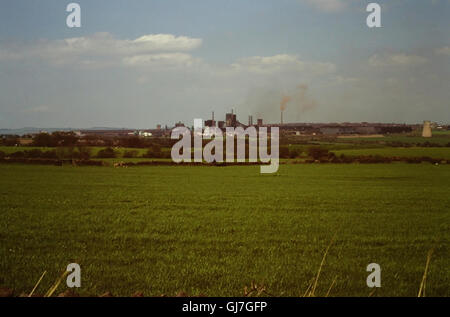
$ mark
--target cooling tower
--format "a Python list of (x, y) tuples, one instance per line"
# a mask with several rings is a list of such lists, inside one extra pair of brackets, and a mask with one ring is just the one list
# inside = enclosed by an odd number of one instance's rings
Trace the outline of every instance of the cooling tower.
[(429, 121), (424, 121), (423, 128), (422, 137), (427, 138), (428, 138), (432, 137), (431, 122)]

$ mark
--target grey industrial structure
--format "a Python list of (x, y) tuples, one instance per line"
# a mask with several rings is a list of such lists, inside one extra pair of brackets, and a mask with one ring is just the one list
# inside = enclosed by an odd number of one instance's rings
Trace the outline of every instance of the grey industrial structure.
[[(334, 136), (357, 135), (365, 136), (370, 135), (381, 135), (393, 133), (406, 133), (414, 131), (422, 131), (424, 137), (431, 137), (431, 129), (433, 125), (430, 121), (424, 121), (424, 125), (418, 124), (386, 123), (379, 123), (359, 122), (353, 123), (349, 122), (339, 123), (286, 123), (264, 124), (262, 118), (257, 118), (255, 123), (252, 115), (249, 115), (247, 124), (244, 124), (239, 121), (235, 112), (232, 109), (231, 112), (225, 114), (225, 121), (216, 121), (213, 111), (211, 119), (205, 120), (205, 127), (217, 127), (223, 130), (228, 127), (241, 127), (246, 128), (250, 126), (261, 127), (279, 127), (281, 135), (325, 135)], [(136, 134), (136, 130), (86, 130), (80, 131), (84, 134), (94, 134), (108, 136), (124, 136)], [(163, 128), (159, 123), (156, 129), (147, 129), (139, 131), (148, 133), (144, 135), (149, 135), (156, 137), (169, 137), (172, 129), (166, 126)], [(183, 122), (178, 122), (173, 126), (177, 127), (184, 126)], [(140, 136), (145, 133), (139, 133)]]

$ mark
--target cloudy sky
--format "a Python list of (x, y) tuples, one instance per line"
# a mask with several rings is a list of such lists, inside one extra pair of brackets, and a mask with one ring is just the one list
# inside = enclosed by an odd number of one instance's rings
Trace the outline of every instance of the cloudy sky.
[(41, 1), (1, 0), (0, 5), (0, 128), (39, 127), (77, 127), (82, 128), (104, 126), (116, 127), (153, 128), (158, 123), (171, 126), (176, 120), (191, 124), (194, 117), (208, 119), (214, 110), (219, 120), (233, 107), (244, 124), (249, 114), (269, 122), (279, 122), (280, 101), (286, 101), (285, 122), (338, 122), (355, 121), (416, 123), (425, 119), (450, 123), (450, 0), (400, 0), (378, 1), (382, 6), (382, 29), (369, 29), (366, 25), (366, 5), (372, 1), (354, 0), (127, 0), (76, 1), (81, 5), (81, 28), (67, 28), (65, 6), (71, 1), (51, 0)]

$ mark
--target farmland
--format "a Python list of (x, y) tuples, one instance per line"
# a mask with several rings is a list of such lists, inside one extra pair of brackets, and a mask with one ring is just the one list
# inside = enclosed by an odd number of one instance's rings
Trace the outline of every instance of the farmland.
[(342, 155), (342, 154), (351, 156), (370, 155), (377, 155), (385, 157), (423, 157), (427, 156), (432, 158), (441, 159), (450, 159), (450, 148), (439, 147), (437, 148), (428, 148), (420, 147), (402, 148), (398, 147), (394, 148), (382, 147), (384, 148), (354, 149), (339, 150), (333, 151), (336, 155)]
[(80, 263), (82, 271), (82, 287), (77, 291), (83, 295), (96, 295), (109, 291), (116, 295), (129, 295), (140, 290), (147, 296), (174, 295), (180, 291), (193, 295), (222, 296), (242, 296), (244, 288), (253, 282), (265, 286), (267, 294), (277, 296), (302, 296), (315, 278), (326, 248), (333, 241), (324, 263), (315, 295), (324, 297), (335, 279), (329, 296), (367, 296), (373, 291), (366, 286), (366, 265), (373, 262), (380, 264), (382, 269), (382, 286), (373, 296), (417, 296), (429, 249), (434, 249), (427, 278), (426, 296), (450, 296), (450, 262), (448, 245), (450, 236), (450, 165), (394, 163), (377, 165), (314, 164), (282, 165), (276, 175), (260, 175), (258, 166), (236, 166), (224, 167), (164, 166), (127, 168), (54, 166), (35, 166), (15, 164), (0, 164), (0, 257), (0, 284), (12, 288), (18, 293), (30, 291), (43, 272), (48, 272), (36, 292), (43, 294), (60, 275), (69, 262)]

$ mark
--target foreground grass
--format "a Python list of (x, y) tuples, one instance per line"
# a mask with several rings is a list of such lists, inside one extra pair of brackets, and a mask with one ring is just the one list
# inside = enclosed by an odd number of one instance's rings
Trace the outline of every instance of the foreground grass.
[(375, 261), (382, 267), (382, 286), (374, 295), (387, 296), (417, 296), (429, 250), (434, 249), (427, 276), (426, 296), (450, 296), (449, 226), (450, 220), (450, 165), (433, 166), (429, 164), (343, 165), (322, 165), (282, 165), (277, 175), (261, 175), (257, 166), (213, 167), (145, 167), (121, 169), (102, 167), (71, 167), (0, 165), (0, 285), (29, 292), (44, 271), (48, 271), (36, 292), (45, 293), (69, 262), (80, 263), (82, 270), (82, 287), (78, 290), (81, 295), (97, 295), (109, 290), (116, 295), (129, 295), (136, 291), (143, 291), (146, 296), (173, 295), (182, 290), (193, 295), (204, 294), (210, 296), (241, 296), (244, 288), (253, 282), (266, 287), (268, 293), (278, 296), (302, 296), (315, 277), (325, 251), (335, 233), (336, 237), (326, 257), (315, 294), (323, 297), (336, 279), (329, 296), (367, 296), (372, 290), (366, 286), (366, 265)]

